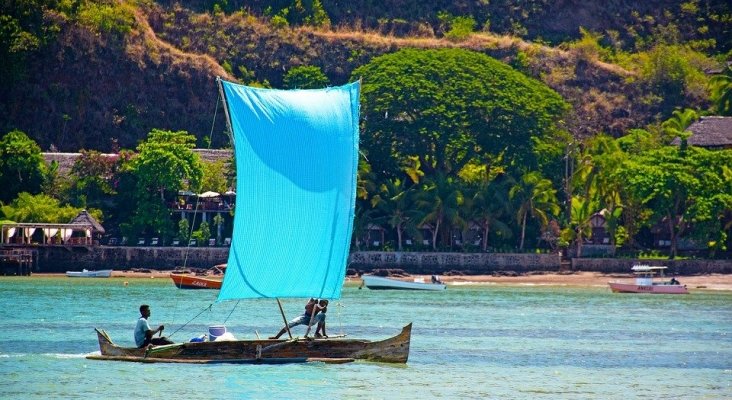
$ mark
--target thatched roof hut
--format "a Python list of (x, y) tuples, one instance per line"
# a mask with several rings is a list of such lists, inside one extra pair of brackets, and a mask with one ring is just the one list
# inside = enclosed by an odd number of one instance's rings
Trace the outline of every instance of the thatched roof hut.
[(91, 215), (84, 209), (75, 217), (69, 222), (72, 224), (84, 224), (92, 226), (92, 236), (97, 237), (102, 236), (105, 232), (105, 230), (101, 224)]
[[(692, 133), (687, 142), (691, 146), (703, 147), (709, 149), (727, 149), (732, 148), (732, 117), (716, 116), (703, 116), (686, 129)], [(676, 138), (672, 143), (675, 145), (680, 145), (680, 139)]]

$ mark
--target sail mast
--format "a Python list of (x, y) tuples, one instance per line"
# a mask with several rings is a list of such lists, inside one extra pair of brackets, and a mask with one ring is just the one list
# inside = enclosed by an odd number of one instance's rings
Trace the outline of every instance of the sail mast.
[(231, 145), (233, 150), (235, 145), (233, 135), (233, 131), (229, 113), (225, 92), (223, 86), (221, 77), (216, 76), (216, 80), (217, 84), (221, 99), (222, 99), (224, 107), (225, 118), (227, 126), (227, 133), (229, 137)]

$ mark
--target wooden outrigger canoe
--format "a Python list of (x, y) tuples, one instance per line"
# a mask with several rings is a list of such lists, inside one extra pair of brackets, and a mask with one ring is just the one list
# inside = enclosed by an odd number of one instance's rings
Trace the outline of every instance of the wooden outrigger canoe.
[(398, 335), (379, 341), (373, 341), (358, 339), (325, 339), (299, 338), (288, 340), (274, 340), (268, 339), (180, 343), (146, 348), (126, 348), (115, 345), (104, 330), (95, 329), (98, 336), (101, 354), (87, 356), (88, 359), (154, 363), (158, 362), (203, 364), (216, 363), (282, 363), (313, 362), (341, 363), (359, 360), (392, 363), (406, 363), (408, 358), (412, 326), (410, 322)]

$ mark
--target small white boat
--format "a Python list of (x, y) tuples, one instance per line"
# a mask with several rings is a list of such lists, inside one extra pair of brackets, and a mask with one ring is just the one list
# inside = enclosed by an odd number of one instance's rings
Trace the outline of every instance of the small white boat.
[(446, 289), (446, 285), (441, 282), (431, 283), (427, 283), (421, 280), (407, 281), (376, 276), (370, 275), (363, 275), (362, 277), (364, 286), (370, 289), (375, 290), (393, 289), (400, 290), (422, 290), (441, 291)]
[(669, 280), (654, 281), (655, 277), (663, 278), (663, 271), (668, 268), (664, 266), (636, 265), (632, 267), (632, 272), (636, 275), (634, 283), (608, 282), (612, 292), (627, 293), (675, 294), (688, 294), (687, 286), (680, 284), (674, 277)]
[(81, 270), (83, 271), (66, 271), (66, 277), (84, 277), (103, 278), (107, 278), (111, 277), (112, 271), (111, 269), (104, 270), (90, 271), (86, 269)]

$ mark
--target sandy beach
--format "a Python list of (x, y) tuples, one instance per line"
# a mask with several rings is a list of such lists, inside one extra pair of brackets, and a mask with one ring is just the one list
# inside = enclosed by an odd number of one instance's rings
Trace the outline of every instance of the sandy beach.
[[(471, 285), (525, 285), (550, 286), (606, 287), (609, 281), (621, 281), (630, 282), (634, 277), (630, 274), (604, 274), (593, 272), (556, 273), (544, 273), (537, 272), (515, 276), (471, 275), (461, 275), (439, 276), (448, 286)], [(676, 276), (678, 280), (692, 290), (715, 290), (732, 291), (732, 274), (708, 274), (710, 275)], [(120, 278), (143, 279), (157, 278), (166, 279), (171, 271), (162, 271), (150, 270), (149, 272), (129, 271), (113, 271), (112, 277)], [(413, 275), (412, 276), (396, 278), (406, 280), (422, 279), (426, 282), (430, 281), (431, 275)], [(350, 276), (345, 279), (348, 284), (360, 284), (361, 280), (355, 276)], [(33, 276), (58, 276), (63, 274), (39, 274)]]

